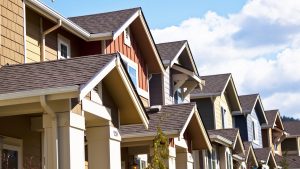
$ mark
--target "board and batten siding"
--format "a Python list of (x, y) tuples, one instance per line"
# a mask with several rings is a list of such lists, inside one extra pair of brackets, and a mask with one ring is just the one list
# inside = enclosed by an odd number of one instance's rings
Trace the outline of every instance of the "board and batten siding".
[(119, 52), (127, 57), (138, 65), (138, 77), (139, 81), (138, 84), (139, 88), (144, 90), (144, 91), (148, 92), (148, 80), (147, 69), (146, 64), (143, 58), (143, 55), (138, 45), (135, 40), (133, 35), (132, 34), (130, 38), (131, 42), (131, 46), (126, 45), (124, 42), (124, 33), (120, 34), (115, 40), (106, 40), (106, 53), (112, 53)]
[(23, 19), (24, 21), (23, 10), (23, 5), (22, 0), (1, 0), (0, 3), (0, 40), (1, 38), (0, 45), (0, 67), (5, 65), (8, 64), (19, 64), (24, 63), (24, 25)]
[(252, 141), (254, 139), (253, 132), (252, 120), (254, 119), (255, 120), (258, 122), (257, 127), (258, 130), (255, 132), (258, 132), (258, 142), (253, 142), (253, 147), (256, 148), (261, 148), (263, 147), (262, 138), (262, 133), (261, 126), (259, 122), (259, 120), (257, 114), (255, 110), (253, 110), (247, 117), (247, 125), (248, 137), (248, 141)]
[(222, 116), (221, 107), (227, 111), (225, 119), (226, 120), (227, 128), (232, 128), (233, 126), (232, 114), (228, 100), (228, 99), (225, 95), (225, 94), (220, 95), (222, 96), (217, 96), (215, 99), (214, 103), (215, 113), (215, 118), (216, 128), (214, 129), (221, 129), (223, 128), (222, 123)]

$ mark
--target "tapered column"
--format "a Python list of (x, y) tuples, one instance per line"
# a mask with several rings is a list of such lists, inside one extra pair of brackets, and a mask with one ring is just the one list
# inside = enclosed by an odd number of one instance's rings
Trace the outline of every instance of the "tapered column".
[(187, 152), (178, 152), (180, 153), (176, 153), (176, 167), (182, 169), (193, 169), (193, 159), (192, 154), (191, 154)]
[(105, 125), (107, 126), (88, 127), (86, 133), (88, 145), (88, 168), (91, 169), (121, 169), (121, 149), (120, 147), (121, 137), (117, 129), (109, 125)]

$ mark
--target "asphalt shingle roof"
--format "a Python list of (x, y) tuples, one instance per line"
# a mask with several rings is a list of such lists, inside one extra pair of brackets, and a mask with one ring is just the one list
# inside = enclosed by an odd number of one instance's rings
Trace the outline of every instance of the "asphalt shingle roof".
[(288, 134), (289, 133), (291, 135), (300, 136), (300, 121), (287, 121), (283, 122), (284, 127)]
[(269, 159), (267, 159), (271, 150), (271, 148), (257, 148), (259, 149), (254, 149), (254, 151), (256, 155), (258, 161), (264, 160), (265, 161)]
[(273, 125), (275, 123), (277, 112), (278, 114), (278, 110), (266, 110), (265, 113), (266, 117), (268, 121), (269, 126), (270, 125)]
[(259, 94), (253, 94), (251, 95), (245, 95), (239, 96), (239, 99), (242, 107), (243, 113), (244, 111), (247, 112), (252, 111), (253, 107), (254, 108), (258, 95)]
[(0, 94), (10, 93), (30, 90), (51, 88), (71, 86), (85, 84), (99, 71), (103, 69), (107, 64), (117, 56), (117, 54), (110, 54), (106, 55), (98, 55), (78, 57), (69, 59), (34, 63), (5, 66), (0, 69)]
[(145, 134), (152, 133), (157, 131), (157, 126), (160, 126), (161, 128), (164, 132), (169, 131), (178, 131), (178, 133), (181, 131), (188, 118), (192, 111), (195, 106), (195, 103), (183, 103), (185, 104), (167, 105), (162, 106), (160, 111), (156, 112), (147, 112), (149, 119), (149, 127), (147, 131), (144, 126), (144, 125), (140, 124), (126, 125), (121, 125), (120, 130), (121, 134)]
[(236, 128), (232, 128), (228, 129), (222, 129), (212, 130), (208, 130), (208, 132), (209, 136), (216, 135), (222, 136), (223, 137), (233, 142), (234, 143), (235, 141), (239, 130)]
[(117, 11), (102, 13), (90, 15), (71, 17), (67, 19), (71, 19), (70, 20), (89, 32), (89, 33), (94, 34), (100, 33), (115, 32), (135, 13), (141, 9), (142, 8), (133, 8), (131, 9), (121, 10)]
[(230, 73), (228, 74), (223, 74), (213, 75), (205, 76), (201, 76), (199, 77), (203, 80), (205, 80), (205, 87), (204, 85), (202, 90), (201, 90), (198, 88), (197, 88), (194, 90), (193, 90), (192, 94), (204, 94), (202, 95), (212, 94), (221, 93), (224, 89), (226, 86), (227, 82), (231, 75)]
[[(288, 155), (287, 157), (286, 155), (286, 159), (285, 157), (287, 164), (288, 162), (288, 168), (299, 168), (300, 166), (300, 156), (292, 155)], [(283, 156), (276, 155), (275, 157), (276, 161), (280, 164), (281, 161), (285, 159), (284, 158)]]
[(168, 60), (172, 61), (178, 53), (182, 47), (187, 41), (185, 39), (184, 41), (180, 41), (172, 42), (161, 43), (156, 45), (160, 55), (163, 61), (164, 60)]

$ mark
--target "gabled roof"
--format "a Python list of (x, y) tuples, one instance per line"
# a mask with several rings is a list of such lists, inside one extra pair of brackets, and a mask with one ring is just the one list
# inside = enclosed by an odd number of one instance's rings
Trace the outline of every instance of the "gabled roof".
[(290, 134), (289, 136), (294, 136), (292, 137), (299, 136), (300, 136), (300, 121), (284, 121), (283, 124), (286, 132)]
[(184, 63), (188, 66), (182, 65), (182, 66), (192, 71), (193, 71), (198, 77), (199, 75), (196, 64), (193, 57), (187, 40), (181, 40), (183, 41), (166, 42), (164, 43), (156, 44), (158, 51), (162, 59), (165, 66), (165, 67), (170, 66), (172, 67), (174, 63), (178, 60), (180, 56), (186, 56), (189, 58), (184, 57), (181, 61), (186, 62)]
[[(128, 124), (141, 122), (144, 126), (148, 127), (148, 120), (142, 103), (126, 70), (122, 64), (122, 62), (118, 53), (113, 54), (85, 56), (61, 60), (33, 63), (5, 66), (0, 69), (0, 106), (2, 106), (0, 110), (4, 112), (3, 107), (14, 106), (14, 104), (29, 103), (33, 102), (35, 103), (39, 101), (40, 96), (52, 96), (61, 94), (60, 97), (73, 98), (79, 98), (79, 101), (84, 100), (88, 93), (92, 91), (102, 80), (105, 82), (110, 83), (113, 77), (115, 81), (117, 80), (119, 84), (114, 91), (122, 92), (124, 96), (115, 99), (121, 110), (132, 108), (133, 117), (126, 116), (122, 113), (121, 118), (129, 120)], [(127, 100), (127, 105), (121, 104), (125, 96)], [(71, 92), (75, 94), (71, 96), (66, 94)]]
[(259, 95), (260, 94), (252, 94), (250, 95), (243, 95), (239, 96), (240, 104), (241, 102), (242, 112), (245, 114), (249, 114), (256, 108), (257, 108), (259, 112), (256, 112), (258, 117), (259, 118), (261, 123), (268, 123), (267, 120), (266, 116), (264, 112), (264, 110), (261, 99)]
[(138, 138), (142, 140), (145, 139), (153, 139), (156, 134), (158, 125), (165, 134), (169, 137), (178, 137), (183, 136), (184, 132), (193, 124), (194, 128), (189, 131), (194, 132), (191, 137), (198, 137), (201, 135), (202, 138), (194, 139), (193, 143), (199, 143), (203, 144), (203, 143), (207, 144), (208, 149), (212, 149), (211, 148), (210, 142), (205, 129), (199, 116), (195, 103), (182, 103), (184, 104), (179, 104), (158, 106), (158, 108), (154, 108), (148, 109), (147, 113), (149, 118), (149, 126), (148, 130), (144, 128), (142, 124), (122, 125), (121, 124), (120, 131), (123, 140), (126, 139), (134, 139)]
[(271, 151), (271, 148), (257, 148), (259, 149), (254, 149), (254, 151), (256, 155), (257, 159), (260, 164), (261, 164), (263, 160), (264, 162), (264, 163), (268, 164), (272, 164), (272, 162), (275, 168), (277, 165), (275, 158)]
[(268, 122), (268, 124), (265, 124), (264, 128), (268, 127), (273, 128), (276, 126), (276, 123), (280, 125), (278, 127), (283, 130), (284, 130), (284, 128), (280, 114), (278, 109), (275, 110), (266, 110), (265, 112)]
[(225, 141), (224, 143), (225, 143), (224, 145), (226, 145), (226, 142), (227, 141), (230, 141), (228, 142), (233, 149), (239, 149), (242, 151), (238, 153), (240, 153), (244, 154), (244, 147), (240, 136), (239, 129), (235, 128), (229, 128), (231, 129), (226, 129), (208, 130), (208, 132), (209, 136), (212, 141), (214, 140), (219, 143), (222, 144), (222, 141)]
[(249, 158), (251, 155), (253, 159), (256, 166), (258, 166), (258, 162), (256, 156), (251, 142), (243, 142), (243, 143), (245, 150), (245, 157), (244, 155), (247, 164), (248, 162), (249, 164)]
[(276, 154), (275, 158), (278, 163), (279, 163), (284, 160), (286, 160), (286, 161), (288, 164), (288, 168), (295, 169), (299, 169), (300, 167), (300, 156), (292, 155), (288, 155), (285, 157), (277, 155)]
[(203, 86), (202, 90), (199, 88), (194, 89), (190, 95), (191, 99), (203, 98), (207, 98), (211, 97), (220, 96), (226, 91), (228, 95), (231, 102), (233, 106), (232, 110), (235, 111), (239, 111), (241, 114), (242, 110), (238, 96), (238, 95), (232, 76), (229, 72), (228, 74), (221, 74), (204, 76), (200, 76), (201, 79), (205, 81), (205, 85)]
[(128, 9), (110, 12), (96, 14), (81, 16), (71, 17), (67, 19), (69, 19), (92, 34), (104, 33), (111, 32), (116, 32), (122, 27), (124, 23), (128, 21), (133, 15), (141, 10), (140, 8), (131, 8), (133, 9)]

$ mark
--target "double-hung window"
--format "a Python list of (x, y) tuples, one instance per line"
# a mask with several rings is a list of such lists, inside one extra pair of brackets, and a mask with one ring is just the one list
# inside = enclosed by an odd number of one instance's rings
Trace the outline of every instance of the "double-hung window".
[(232, 169), (232, 156), (230, 152), (231, 151), (226, 151), (226, 163), (227, 167), (225, 168), (229, 169)]
[(70, 40), (69, 40), (61, 35), (58, 35), (58, 59), (67, 59), (71, 57), (70, 54), (71, 56), (71, 49)]
[(3, 169), (21, 169), (22, 165), (22, 141), (17, 139), (4, 137), (6, 138), (0, 138), (0, 158), (1, 164), (0, 168)]

